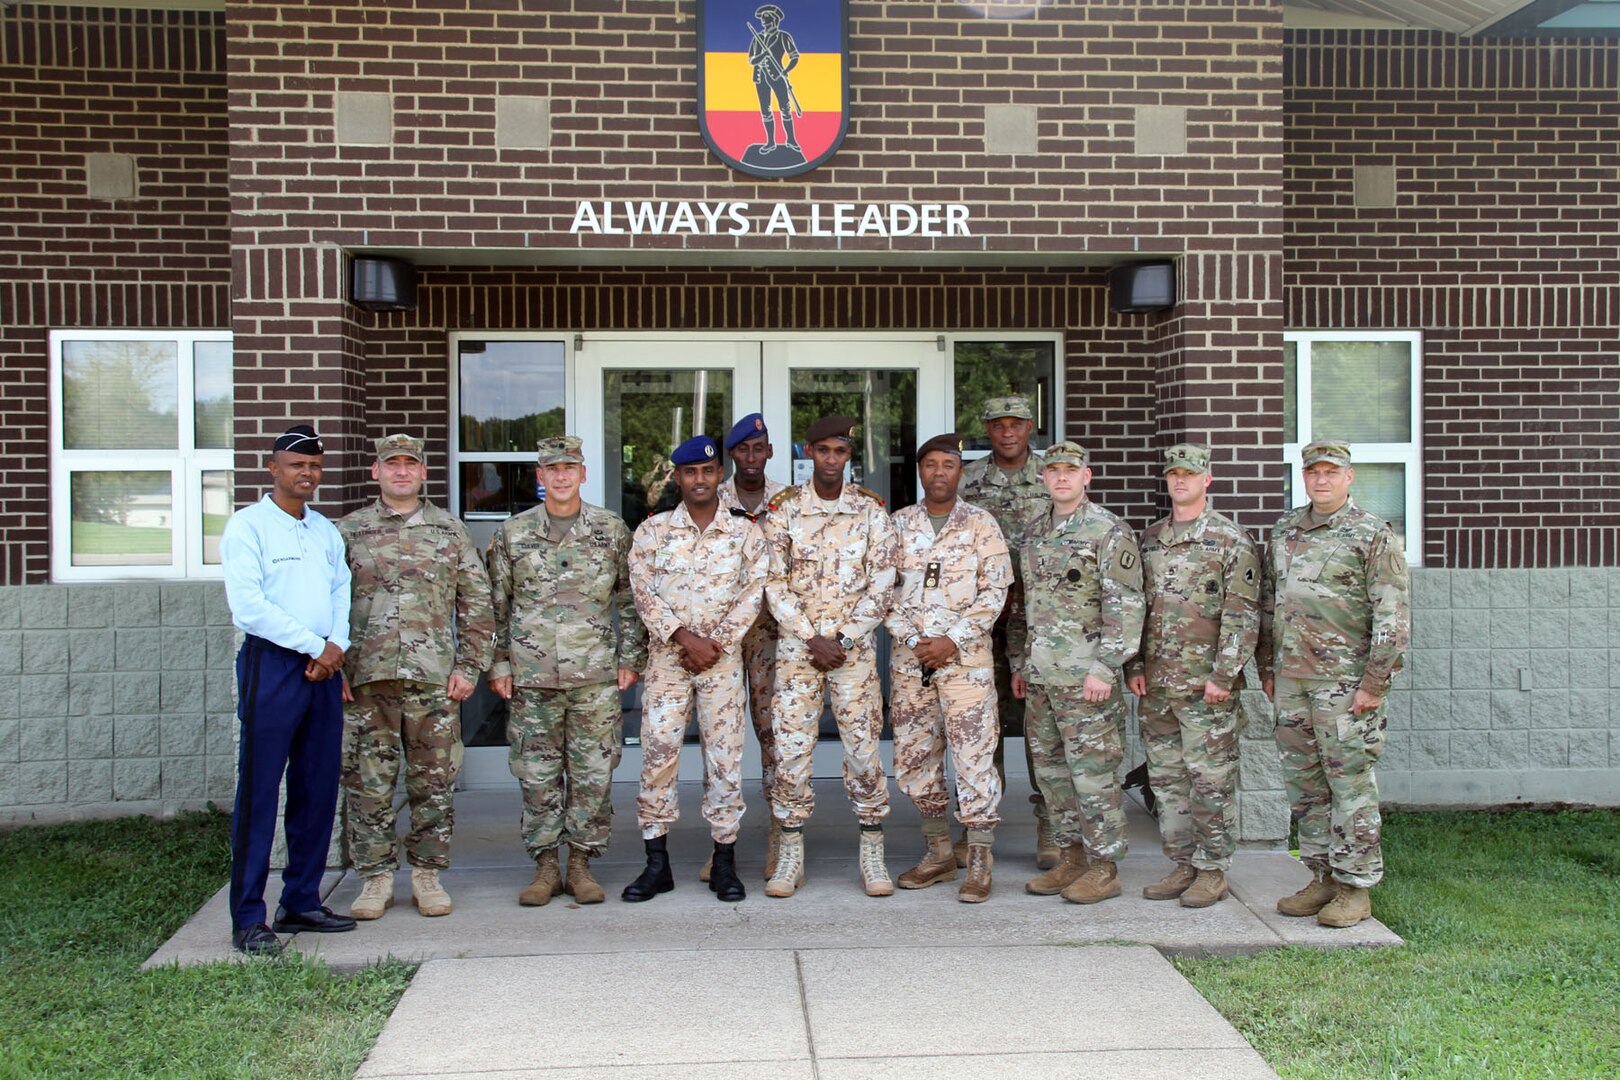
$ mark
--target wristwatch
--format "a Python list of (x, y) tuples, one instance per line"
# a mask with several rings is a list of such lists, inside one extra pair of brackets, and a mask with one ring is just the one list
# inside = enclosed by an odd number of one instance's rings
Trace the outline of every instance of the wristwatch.
[(846, 651), (853, 650), (856, 644), (854, 639), (845, 634), (840, 634), (837, 640), (840, 647)]
[(920, 635), (916, 634), (911, 634), (904, 642), (907, 647), (911, 649), (915, 649), (920, 640)]

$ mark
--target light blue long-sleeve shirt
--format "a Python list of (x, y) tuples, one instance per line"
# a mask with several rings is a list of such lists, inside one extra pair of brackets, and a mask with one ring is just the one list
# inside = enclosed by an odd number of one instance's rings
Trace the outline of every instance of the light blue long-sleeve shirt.
[(237, 510), (226, 523), (220, 546), (227, 596), (234, 623), (241, 630), (313, 658), (321, 655), (328, 640), (346, 652), (349, 648), (350, 575), (341, 534), (331, 521), (307, 506), (302, 520), (287, 514), (266, 494), (259, 503)]

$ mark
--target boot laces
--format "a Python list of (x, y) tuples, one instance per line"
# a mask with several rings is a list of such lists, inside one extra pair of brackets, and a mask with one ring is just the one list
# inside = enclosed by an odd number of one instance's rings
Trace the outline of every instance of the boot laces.
[(361, 896), (362, 900), (370, 899), (377, 900), (386, 899), (391, 890), (392, 880), (390, 875), (379, 874), (368, 877), (365, 881)]
[(881, 834), (862, 834), (859, 861), (863, 878), (869, 882), (890, 881), (889, 874), (884, 859), (884, 849)]
[(792, 842), (784, 833), (779, 849), (775, 874), (772, 880), (791, 881), (796, 880), (802, 863), (803, 855), (802, 841)]

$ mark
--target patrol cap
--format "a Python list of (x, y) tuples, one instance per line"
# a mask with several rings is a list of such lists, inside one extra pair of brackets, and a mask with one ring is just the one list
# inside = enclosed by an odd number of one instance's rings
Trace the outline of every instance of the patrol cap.
[(562, 435), (538, 440), (537, 465), (584, 464), (581, 449), (582, 441), (578, 436)]
[(1347, 468), (1351, 466), (1350, 448), (1348, 443), (1334, 440), (1317, 440), (1306, 445), (1302, 451), (1302, 466), (1307, 468), (1318, 462), (1326, 461)]
[(1089, 454), (1086, 449), (1071, 441), (1064, 441), (1055, 444), (1044, 452), (1041, 458), (1042, 468), (1054, 464), (1063, 464), (1078, 468), (1087, 468), (1089, 461)]
[(1032, 405), (1029, 398), (1024, 395), (1011, 395), (987, 399), (981, 416), (984, 421), (1007, 417), (1029, 420), (1034, 420)]
[(954, 455), (960, 459), (962, 455), (962, 437), (958, 434), (953, 432), (938, 435), (922, 443), (917, 450), (917, 459), (919, 463), (930, 452), (944, 452)]
[(1210, 448), (1201, 444), (1187, 443), (1179, 443), (1164, 451), (1164, 463), (1162, 471), (1166, 473), (1179, 469), (1194, 473), (1208, 473), (1211, 455)]
[(400, 456), (412, 458), (419, 463), (425, 462), (423, 440), (402, 432), (386, 435), (376, 441), (376, 457), (378, 461), (386, 461), (391, 458)]
[(309, 424), (298, 424), (289, 428), (276, 439), (272, 451), (284, 451), (304, 455), (319, 456), (324, 454), (324, 448), (319, 436)]
[(768, 432), (762, 414), (755, 412), (740, 419), (730, 430), (725, 439), (724, 448), (728, 452), (744, 441), (757, 436), (766, 436)]
[(811, 444), (830, 438), (844, 439), (847, 443), (857, 422), (847, 416), (833, 415), (817, 420), (810, 425), (805, 436), (805, 444)]
[(715, 461), (718, 457), (719, 451), (715, 440), (706, 435), (698, 435), (684, 441), (671, 452), (669, 459), (672, 466), (692, 465)]

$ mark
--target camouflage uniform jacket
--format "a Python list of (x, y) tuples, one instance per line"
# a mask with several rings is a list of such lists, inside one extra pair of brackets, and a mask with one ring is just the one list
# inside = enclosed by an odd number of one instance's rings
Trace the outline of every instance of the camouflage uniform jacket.
[[(628, 573), (629, 529), (618, 516), (602, 508), (582, 502), (580, 514), (560, 543), (551, 542), (545, 503), (525, 511), (505, 521), (492, 542), (489, 559), (497, 629), (491, 679), (511, 675), (518, 686), (557, 689), (590, 685), (616, 680), (618, 669), (643, 670), (647, 659), (647, 635), (634, 606)], [(620, 625), (616, 640), (612, 616), (616, 606)]]
[[(719, 497), (722, 512), (758, 523), (768, 511), (770, 502), (787, 487), (767, 476), (764, 480), (764, 497), (756, 512), (748, 513), (737, 493), (735, 474), (720, 486)], [(754, 625), (763, 633), (774, 634), (776, 625), (768, 603), (764, 598), (763, 584), (760, 590), (761, 601), (758, 614)], [(768, 570), (768, 555), (767, 551), (767, 574)]]
[(1150, 686), (1185, 693), (1201, 693), (1207, 681), (1226, 691), (1241, 687), (1243, 668), (1254, 652), (1258, 636), (1259, 560), (1255, 545), (1244, 529), (1207, 506), (1182, 532), (1173, 531), (1168, 517), (1149, 526), (1140, 541), (1147, 612), (1140, 654), (1125, 667), (1128, 678), (1145, 674)]
[(717, 642), (728, 651), (734, 650), (754, 621), (763, 600), (763, 587), (768, 567), (768, 557), (760, 530), (746, 517), (732, 515), (721, 505), (709, 527), (700, 531), (685, 505), (649, 518), (637, 528), (628, 561), (635, 605), (651, 637), (666, 643), (681, 627)]
[(1026, 590), (1024, 611), (1014, 610), (1007, 632), (1011, 666), (1031, 682), (1049, 686), (1080, 686), (1088, 674), (1112, 684), (1121, 668), (1136, 652), (1141, 638), (1145, 610), (1140, 555), (1132, 530), (1115, 515), (1085, 498), (1074, 513), (1054, 526), (1052, 508), (1032, 520), (1021, 552)]
[(390, 679), (446, 686), (452, 671), (472, 683), (490, 663), (494, 625), (489, 582), (479, 551), (464, 526), (455, 516), (423, 500), (419, 513), (407, 516), (396, 513), (379, 500), (340, 519), (336, 524), (344, 539), (352, 586), (350, 611), (351, 647), (345, 657), (345, 673), (351, 687)]
[(947, 636), (956, 644), (959, 654), (956, 662), (968, 667), (992, 667), (990, 632), (1003, 607), (1012, 581), (1012, 565), (1000, 527), (989, 512), (959, 499), (937, 536), (924, 506), (919, 503), (896, 511), (892, 518), (898, 542), (899, 578), (892, 609), (885, 621), (899, 654), (910, 654), (904, 642), (914, 634), (922, 637)]
[(959, 488), (959, 497), (990, 512), (1001, 528), (1012, 556), (1015, 585), (1010, 595), (1016, 604), (1021, 593), (1022, 571), (1017, 555), (1021, 549), (1031, 520), (1051, 507), (1051, 498), (1040, 476), (1037, 457), (1032, 452), (1025, 464), (1011, 476), (995, 465), (993, 453), (966, 464)]
[(784, 632), (804, 641), (819, 635), (837, 638), (841, 633), (859, 641), (871, 635), (887, 612), (896, 578), (896, 547), (892, 524), (880, 500), (847, 483), (828, 509), (810, 484), (785, 489), (772, 500), (762, 522), (771, 560), (766, 592), (771, 611)]
[(1267, 544), (1262, 578), (1260, 639), (1256, 660), (1262, 680), (1283, 676), (1305, 680), (1360, 680), (1360, 688), (1378, 698), (1387, 693), (1392, 677), (1402, 667), (1410, 636), (1409, 574), (1404, 551), (1390, 524), (1349, 501), (1324, 521), (1317, 521), (1308, 505), (1288, 513), (1275, 525)]

